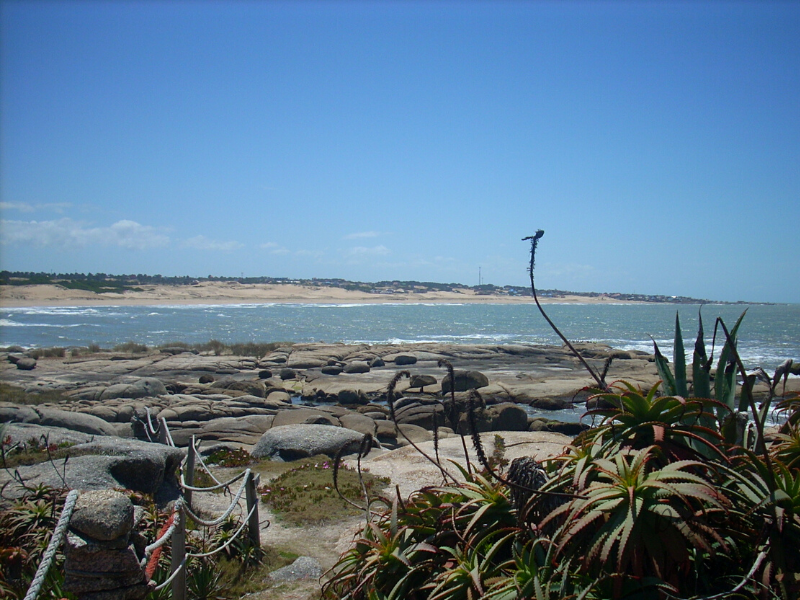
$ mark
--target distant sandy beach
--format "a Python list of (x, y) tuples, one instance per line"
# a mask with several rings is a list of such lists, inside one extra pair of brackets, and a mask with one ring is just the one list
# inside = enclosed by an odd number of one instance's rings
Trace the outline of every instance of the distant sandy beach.
[[(79, 290), (72, 290), (56, 285), (0, 286), (0, 307), (9, 308), (41, 306), (105, 306), (225, 304), (295, 303), (364, 304), (393, 303), (457, 303), (518, 304), (533, 303), (532, 297), (517, 297), (497, 294), (493, 295), (478, 295), (469, 289), (454, 291), (415, 293), (374, 294), (331, 287), (284, 284), (242, 284), (234, 282), (202, 282), (196, 285), (158, 285), (140, 286), (143, 291), (127, 291), (123, 293), (98, 293)], [(566, 295), (554, 298), (539, 298), (542, 303), (607, 304), (629, 303), (605, 296), (590, 297)]]

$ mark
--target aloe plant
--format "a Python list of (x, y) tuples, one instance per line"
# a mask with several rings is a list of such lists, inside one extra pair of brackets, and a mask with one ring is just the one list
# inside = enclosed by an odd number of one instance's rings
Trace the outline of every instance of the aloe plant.
[[(600, 425), (579, 435), (560, 456), (535, 464), (537, 472), (535, 487), (530, 479), (490, 468), (479, 439), (473, 440), (483, 473), (471, 466), (465, 443), (466, 468), (458, 467), (462, 475), (442, 487), (419, 490), (406, 501), (396, 498), (388, 514), (369, 524), (353, 549), (343, 556), (325, 587), (325, 598), (349, 599), (522, 600), (696, 599), (719, 600), (725, 598), (795, 600), (800, 597), (800, 439), (800, 399), (788, 399), (778, 406), (789, 414), (781, 433), (768, 441), (763, 434), (765, 416), (780, 380), (785, 380), (792, 363), (784, 363), (771, 378), (763, 373), (770, 386), (770, 399), (757, 412), (752, 393), (753, 378), (746, 372), (736, 348), (736, 337), (744, 312), (730, 331), (717, 319), (710, 358), (706, 352), (702, 317), (693, 351), (691, 378), (678, 314), (675, 320), (674, 365), (670, 365), (655, 343), (656, 364), (663, 382), (645, 391), (623, 382), (609, 388), (604, 376), (581, 359), (610, 408), (595, 408), (588, 413), (602, 418)], [(755, 419), (759, 443), (742, 448), (725, 435), (743, 412), (748, 411)], [(530, 283), (536, 300), (533, 278), (534, 254), (543, 230), (531, 237)], [(726, 340), (712, 372), (717, 328), (721, 328)], [(737, 406), (737, 377), (744, 378)], [(466, 406), (474, 409), (477, 393)]]
[(604, 393), (592, 397), (605, 400), (613, 408), (598, 408), (587, 411), (587, 415), (600, 416), (604, 418), (599, 426), (587, 434), (605, 440), (616, 440), (627, 446), (638, 449), (655, 444), (660, 448), (666, 460), (696, 458), (698, 454), (708, 457), (724, 458), (724, 453), (718, 448), (721, 439), (713, 410), (718, 403), (714, 400), (676, 396), (657, 396), (658, 383), (645, 394), (630, 384), (624, 382), (616, 385), (618, 393)]
[[(676, 312), (673, 352), (674, 373), (667, 358), (663, 356), (657, 343), (653, 339), (656, 368), (662, 381), (662, 390), (666, 395), (686, 397), (690, 396), (687, 375), (686, 354), (682, 334), (679, 313)], [(730, 337), (726, 340), (720, 355), (714, 380), (714, 398), (729, 408), (731, 412), (736, 410), (735, 403), (736, 375), (734, 355), (737, 332), (747, 311), (745, 310), (730, 331)], [(711, 398), (711, 379), (710, 375), (711, 361), (707, 355), (705, 347), (702, 314), (698, 314), (698, 332), (694, 347), (692, 365), (692, 396), (702, 398)], [(718, 413), (718, 417), (723, 418), (728, 415), (723, 411)], [(747, 405), (739, 406), (739, 410), (747, 410)], [(722, 319), (717, 319), (718, 326)]]
[[(747, 411), (752, 401), (751, 394), (741, 393), (738, 407), (736, 406), (737, 368), (736, 335), (747, 311), (745, 310), (729, 332), (721, 319), (717, 317), (713, 341), (716, 341), (716, 329), (721, 326), (727, 336), (719, 357), (714, 378), (714, 398), (717, 402), (715, 409), (717, 418), (722, 425), (722, 434), (729, 443), (744, 444), (744, 432), (738, 424), (736, 413), (743, 413)], [(676, 312), (673, 354), (674, 371), (659, 349), (657, 342), (653, 339), (656, 368), (662, 381), (661, 388), (665, 395), (685, 398), (689, 396), (685, 347), (682, 336), (679, 314)], [(692, 395), (697, 398), (712, 398), (710, 373), (713, 357), (708, 357), (705, 346), (702, 314), (698, 314), (698, 332), (694, 347), (692, 365)], [(715, 425), (709, 415), (701, 415), (698, 422), (702, 426), (711, 430)], [(755, 377), (745, 375), (745, 384), (751, 388)]]
[[(725, 405), (733, 412), (737, 410), (735, 406), (737, 373), (736, 364), (736, 347), (738, 330), (747, 311), (745, 310), (735, 324), (726, 337), (725, 343), (720, 354), (714, 381), (714, 388), (715, 398), (720, 402)], [(748, 410), (747, 396), (743, 394), (737, 411), (744, 412)], [(718, 318), (716, 323), (724, 327), (722, 320)], [(724, 416), (718, 413), (719, 418)]]
[(565, 556), (582, 556), (584, 567), (594, 574), (610, 567), (612, 572), (629, 573), (640, 578), (651, 572), (673, 585), (679, 584), (679, 574), (687, 567), (693, 547), (711, 553), (715, 543), (724, 543), (718, 534), (698, 521), (697, 516), (707, 507), (723, 508), (725, 501), (708, 478), (697, 473), (704, 470), (703, 464), (695, 461), (677, 461), (661, 468), (652, 468), (659, 450), (652, 446), (637, 451), (617, 453), (614, 459), (598, 459), (594, 464), (599, 476), (582, 492), (586, 499), (575, 499), (552, 512), (544, 521), (556, 520), (563, 523), (556, 536), (559, 553)]

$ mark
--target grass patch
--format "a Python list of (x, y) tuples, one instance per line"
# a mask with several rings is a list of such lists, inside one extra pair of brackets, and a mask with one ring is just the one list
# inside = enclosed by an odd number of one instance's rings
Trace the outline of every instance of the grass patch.
[(58, 281), (57, 284), (67, 289), (95, 292), (99, 294), (104, 293), (121, 293), (127, 290), (141, 291), (141, 288), (133, 288), (120, 282), (114, 281)]
[(195, 345), (191, 346), (199, 352), (212, 352), (216, 355), (222, 355), (226, 349), (226, 345), (222, 342), (218, 340), (212, 339), (207, 342), (194, 344)]
[(240, 448), (236, 449), (225, 448), (221, 448), (211, 453), (205, 460), (207, 465), (225, 468), (247, 467), (258, 461), (254, 458), (245, 450)]
[(175, 341), (177, 342), (170, 342), (159, 344), (157, 347), (159, 350), (167, 348), (181, 348), (187, 350), (191, 349), (191, 345), (185, 342)]
[(37, 393), (27, 392), (21, 388), (0, 382), (0, 401), (24, 405), (37, 405), (45, 403), (57, 403), (71, 400), (63, 395), (60, 391), (46, 390)]
[(70, 357), (75, 358), (85, 356), (90, 356), (104, 351), (98, 344), (94, 343), (84, 347), (74, 347), (70, 349)]
[(268, 547), (262, 547), (260, 554), (260, 564), (255, 565), (244, 563), (235, 559), (221, 558), (215, 565), (220, 575), (220, 590), (226, 598), (241, 598), (248, 594), (259, 592), (273, 585), (268, 575), (274, 570), (291, 564), (294, 560), (286, 557), (284, 553)]
[[(327, 458), (315, 458), (289, 464), (291, 468), (259, 488), (261, 500), (284, 520), (296, 525), (317, 524), (334, 521), (354, 515), (359, 515), (360, 511), (340, 498), (333, 486), (333, 461)], [(345, 497), (363, 506), (364, 501), (358, 475), (354, 469), (344, 466), (340, 466), (338, 475), (339, 489)], [(373, 497), (390, 483), (388, 479), (375, 476), (362, 469), (364, 483), (370, 496)]]
[[(254, 458), (244, 449), (238, 449), (220, 448), (204, 458), (204, 462), (210, 467), (229, 468), (244, 468), (252, 465), (259, 461)], [(202, 467), (198, 466), (194, 472), (193, 486), (207, 488), (218, 485), (211, 477)], [(224, 489), (214, 490), (214, 493), (223, 493)]]
[(216, 355), (252, 356), (261, 357), (281, 347), (291, 346), (291, 342), (237, 342), (229, 344), (215, 339), (200, 343), (189, 344), (185, 342), (172, 342), (159, 345), (158, 348), (183, 348), (187, 350), (194, 350), (198, 352), (212, 352)]
[(26, 355), (37, 360), (41, 358), (63, 358), (66, 354), (65, 348), (61, 347), (53, 347), (49, 348), (40, 348), (29, 350)]
[(239, 356), (254, 356), (261, 357), (276, 350), (281, 347), (284, 347), (291, 344), (283, 342), (260, 343), (252, 342), (240, 343), (231, 344), (229, 347), (233, 354)]
[(113, 347), (113, 351), (117, 352), (136, 353), (145, 353), (148, 351), (148, 347), (146, 345), (137, 343), (132, 341), (129, 341), (122, 344), (117, 345)]
[(26, 442), (13, 443), (10, 436), (4, 434), (4, 423), (0, 428), (0, 463), (2, 467), (8, 469), (20, 466), (27, 466), (66, 457), (70, 455), (69, 449), (74, 445), (72, 443), (64, 442), (60, 444), (50, 443), (48, 439), (43, 436), (39, 438), (31, 438)]

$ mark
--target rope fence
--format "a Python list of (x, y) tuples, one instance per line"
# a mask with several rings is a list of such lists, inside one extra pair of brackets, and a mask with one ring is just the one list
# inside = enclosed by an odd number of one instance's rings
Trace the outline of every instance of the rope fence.
[(35, 600), (39, 593), (58, 549), (60, 547), (63, 536), (69, 524), (79, 493), (77, 490), (71, 490), (67, 496), (66, 501), (47, 548), (44, 553), (40, 564), (25, 596), (23, 600)]
[[(159, 558), (159, 549), (171, 542), (171, 572), (168, 578), (155, 587), (156, 592), (171, 585), (173, 600), (186, 600), (186, 578), (187, 566), (189, 558), (206, 558), (224, 551), (240, 538), (246, 527), (251, 547), (260, 548), (260, 540), (257, 487), (260, 479), (249, 468), (225, 482), (220, 482), (211, 472), (200, 456), (193, 435), (186, 459), (182, 462), (179, 483), (182, 494), (173, 504), (173, 511), (158, 538), (146, 547), (140, 565), (148, 580)], [(243, 495), (246, 502), (247, 512), (237, 530), (220, 546), (207, 552), (187, 552), (185, 527), (187, 516), (202, 527), (215, 527), (225, 522), (240, 505)], [(71, 519), (79, 494), (78, 490), (71, 490), (68, 495), (57, 524), (24, 600), (35, 600), (40, 592)], [(230, 486), (240, 480), (241, 484), (223, 513), (215, 519), (203, 519), (192, 507), (192, 494), (213, 492), (222, 489), (230, 492)], [(142, 421), (149, 439), (155, 433), (164, 444), (175, 446), (170, 433), (165, 419), (161, 418), (158, 430), (153, 429), (148, 410), (147, 419)], [(195, 464), (204, 470), (217, 483), (209, 487), (197, 487), (193, 485)]]
[(239, 474), (228, 481), (220, 483), (215, 477), (213, 481), (217, 481), (216, 485), (209, 487), (202, 488), (194, 487), (185, 482), (183, 475), (181, 477), (181, 489), (195, 492), (209, 492), (224, 488), (228, 488), (229, 486), (250, 473), (250, 469), (247, 470)]
[[(223, 551), (239, 539), (246, 527), (252, 547), (260, 548), (257, 489), (258, 479), (249, 468), (238, 474), (227, 481), (221, 482), (216, 478), (202, 459), (193, 436), (189, 445), (187, 457), (182, 463), (179, 484), (184, 495), (175, 503), (173, 522), (160, 538), (145, 549), (143, 564), (154, 550), (173, 538), (171, 574), (168, 579), (158, 585), (155, 589), (160, 590), (171, 584), (174, 600), (184, 600), (186, 596), (186, 576), (187, 562), (189, 558), (203, 558), (212, 556)], [(239, 506), (243, 495), (246, 497), (247, 515), (232, 536), (222, 545), (208, 552), (196, 553), (186, 551), (185, 540), (185, 521), (187, 516), (203, 527), (214, 527), (224, 523)], [(219, 517), (210, 520), (200, 517), (192, 507), (192, 494), (213, 492), (222, 489), (229, 490), (229, 486), (240, 480), (243, 480), (226, 509)], [(195, 464), (211, 477), (216, 484), (208, 487), (198, 487), (193, 485)], [(172, 441), (166, 421), (162, 419), (159, 429), (164, 440)]]
[(179, 498), (175, 503), (173, 511), (173, 521), (165, 532), (156, 540), (145, 548), (144, 553), (144, 557), (142, 560), (142, 565), (146, 564), (149, 558), (155, 550), (163, 546), (173, 535), (177, 527), (175, 520), (175, 518), (179, 512), (183, 507), (183, 501)]

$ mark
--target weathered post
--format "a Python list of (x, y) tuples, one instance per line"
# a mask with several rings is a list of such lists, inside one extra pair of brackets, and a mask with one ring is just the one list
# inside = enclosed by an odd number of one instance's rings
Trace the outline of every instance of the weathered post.
[[(194, 434), (191, 438), (190, 444), (188, 450), (184, 473), (184, 481), (187, 486), (192, 487), (194, 484), (195, 458), (196, 447), (195, 446), (195, 437)], [(188, 508), (192, 510), (192, 491), (186, 488), (183, 493), (185, 502)]]
[(159, 425), (158, 434), (158, 442), (165, 445), (169, 445), (168, 440), (166, 420), (164, 417), (158, 420)]
[(185, 517), (182, 509), (178, 509), (175, 514), (175, 530), (172, 537), (172, 544), (171, 573), (174, 573), (178, 568), (182, 571), (176, 575), (171, 584), (173, 600), (186, 600), (186, 567), (182, 564), (185, 558)]
[(259, 549), (261, 545), (260, 540), (257, 487), (260, 477), (251, 472), (247, 475), (246, 490), (247, 513), (250, 514), (248, 522), (248, 534), (251, 544), (254, 548)]

